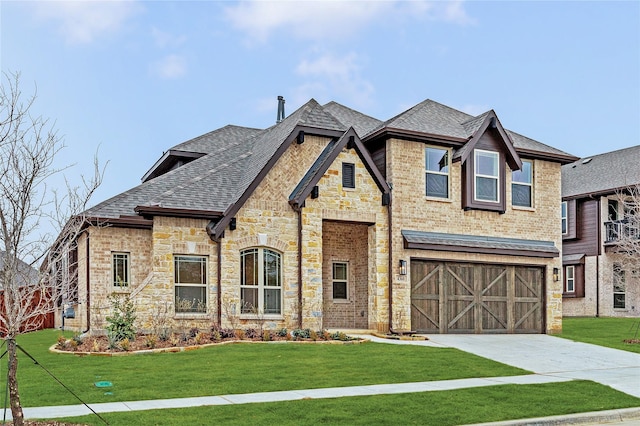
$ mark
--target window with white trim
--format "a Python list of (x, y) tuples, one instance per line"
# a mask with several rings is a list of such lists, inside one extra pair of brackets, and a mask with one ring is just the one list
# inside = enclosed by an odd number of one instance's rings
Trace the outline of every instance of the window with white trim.
[(625, 271), (620, 264), (614, 262), (613, 267), (613, 309), (624, 309), (626, 306), (626, 282)]
[(522, 166), (521, 170), (516, 170), (512, 172), (512, 205), (520, 207), (533, 207), (533, 162), (528, 160), (522, 160)]
[(345, 262), (333, 262), (332, 267), (332, 286), (333, 294), (332, 298), (335, 300), (348, 300), (348, 264)]
[(498, 203), (500, 201), (499, 194), (499, 173), (500, 169), (499, 160), (499, 152), (480, 150), (474, 150), (474, 178), (475, 182), (474, 189), (474, 199), (477, 201)]
[(112, 252), (112, 282), (114, 287), (121, 288), (125, 288), (129, 287), (130, 282), (129, 278), (130, 274), (129, 267), (129, 260), (130, 256), (129, 253), (117, 252)]
[(568, 293), (575, 293), (575, 267), (573, 266), (566, 266), (565, 269), (565, 292)]
[(241, 314), (282, 315), (282, 257), (280, 253), (264, 248), (252, 248), (241, 251)]
[(449, 181), (450, 159), (449, 150), (444, 148), (426, 147), (425, 150), (426, 189), (426, 196), (438, 198), (449, 198)]
[(207, 282), (207, 256), (179, 255), (174, 255), (174, 262), (175, 307), (175, 313), (207, 313), (207, 308), (206, 286)]
[(568, 232), (568, 220), (567, 211), (568, 211), (567, 207), (567, 203), (566, 201), (561, 203), (561, 223), (562, 235), (566, 235)]

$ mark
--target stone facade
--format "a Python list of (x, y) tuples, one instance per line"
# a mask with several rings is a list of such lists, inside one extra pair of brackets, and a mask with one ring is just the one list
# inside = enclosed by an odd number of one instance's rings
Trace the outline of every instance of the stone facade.
[[(400, 275), (398, 265), (401, 260), (421, 259), (534, 266), (544, 268), (544, 332), (554, 333), (561, 330), (562, 284), (553, 280), (551, 270), (562, 267), (560, 258), (405, 248), (402, 230), (545, 241), (561, 248), (560, 214), (558, 207), (560, 188), (560, 162), (533, 159), (533, 207), (525, 208), (511, 207), (511, 170), (506, 170), (506, 212), (463, 209), (463, 172), (460, 162), (451, 163), (449, 175), (449, 199), (438, 199), (425, 196), (425, 143), (390, 137), (383, 143), (386, 165), (384, 178), (353, 129), (341, 131), (331, 129), (294, 137), (298, 129), (277, 137), (286, 142), (253, 182), (226, 211), (187, 209), (166, 208), (155, 202), (142, 206), (144, 221), (138, 228), (112, 226), (88, 228), (79, 241), (79, 301), (76, 318), (68, 325), (79, 330), (103, 331), (110, 306), (107, 297), (113, 293), (128, 294), (136, 304), (139, 329), (154, 330), (161, 318), (175, 327), (206, 328), (215, 323), (223, 327), (298, 328), (345, 328), (384, 331), (411, 328), (411, 273)], [(198, 258), (204, 266), (204, 302), (188, 313), (176, 307), (176, 257)], [(113, 285), (113, 253), (129, 254), (129, 284), (125, 287)], [(346, 295), (335, 297), (333, 268), (336, 261), (347, 266)], [(301, 203), (289, 199), (301, 183), (312, 182), (318, 188)], [(355, 187), (343, 187), (344, 163), (353, 164)], [(322, 119), (331, 128), (333, 118), (326, 115)], [(218, 164), (222, 173), (229, 164)], [(186, 183), (199, 182), (200, 175)], [(450, 147), (448, 159), (456, 151)], [(329, 165), (319, 160), (332, 159)], [(198, 282), (194, 291), (202, 288)]]

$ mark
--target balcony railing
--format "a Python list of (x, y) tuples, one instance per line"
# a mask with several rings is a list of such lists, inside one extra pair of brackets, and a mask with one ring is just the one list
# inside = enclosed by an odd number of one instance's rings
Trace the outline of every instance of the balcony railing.
[(618, 242), (622, 239), (640, 239), (640, 224), (637, 220), (630, 221), (627, 219), (614, 221), (605, 222), (605, 229), (606, 233), (605, 244), (614, 244)]

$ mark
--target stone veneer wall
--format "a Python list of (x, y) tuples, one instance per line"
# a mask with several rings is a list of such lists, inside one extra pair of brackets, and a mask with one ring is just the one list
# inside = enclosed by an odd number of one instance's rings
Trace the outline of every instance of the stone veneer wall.
[[(302, 321), (303, 327), (319, 328), (322, 323), (323, 278), (322, 273), (323, 243), (322, 220), (353, 222), (373, 224), (368, 231), (369, 247), (369, 303), (367, 315), (370, 327), (378, 328), (378, 323), (385, 323), (387, 253), (386, 244), (386, 207), (381, 205), (381, 194), (355, 151), (344, 149), (319, 182), (319, 199), (306, 199), (306, 205), (299, 214), (287, 203), (290, 194), (328, 143), (330, 139), (307, 135), (303, 144), (292, 144), (266, 176), (236, 216), (237, 229), (233, 231), (227, 230), (222, 241), (222, 286), (223, 301), (230, 305), (229, 314), (239, 311), (240, 296), (239, 255), (241, 249), (252, 247), (265, 247), (274, 249), (282, 253), (283, 275), (283, 314), (267, 319), (266, 327), (298, 327), (298, 219), (302, 220)], [(342, 161), (356, 164), (356, 189), (343, 189), (341, 182)], [(239, 317), (244, 324), (255, 324), (257, 319), (249, 314)], [(230, 317), (223, 310), (223, 323), (229, 323)]]
[[(461, 206), (461, 166), (459, 162), (452, 164), (450, 174), (450, 199), (444, 200), (427, 198), (425, 194), (425, 144), (393, 139), (387, 142), (387, 179), (393, 186), (393, 265), (398, 265), (400, 258), (409, 261), (410, 257), (493, 263), (540, 265), (546, 267), (546, 331), (552, 333), (561, 332), (562, 316), (562, 281), (554, 282), (552, 278), (552, 268), (562, 268), (561, 257), (551, 259), (515, 256), (492, 255), (404, 249), (401, 230), (406, 229), (421, 231), (553, 241), (556, 247), (561, 251), (560, 208), (560, 164), (538, 160), (534, 160), (534, 208), (511, 207), (511, 174), (508, 166), (506, 176), (506, 201), (507, 209), (504, 214), (476, 210), (464, 211)], [(400, 276), (397, 269), (393, 271), (393, 290), (394, 326), (401, 329), (410, 327), (410, 275)]]

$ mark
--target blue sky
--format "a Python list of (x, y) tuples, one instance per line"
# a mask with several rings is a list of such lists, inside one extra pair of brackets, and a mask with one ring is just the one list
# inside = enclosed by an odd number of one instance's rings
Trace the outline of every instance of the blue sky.
[(494, 108), (504, 127), (580, 157), (640, 144), (640, 2), (554, 2), (432, 2), (410, 1), (362, 2), (170, 2), (0, 2), (0, 64), (3, 71), (21, 71), (23, 92), (31, 94), (37, 85), (36, 112), (54, 120), (68, 147), (59, 156), (58, 165), (77, 164), (66, 172), (72, 181), (82, 173), (90, 174), (93, 153), (98, 149), (102, 163), (108, 162), (104, 183), (93, 199), (96, 203), (134, 186), (159, 157), (169, 147), (228, 124), (265, 128), (275, 123), (278, 94), (285, 97), (287, 114), (313, 97), (322, 104), (334, 100), (384, 121), (427, 98), (475, 115)]

